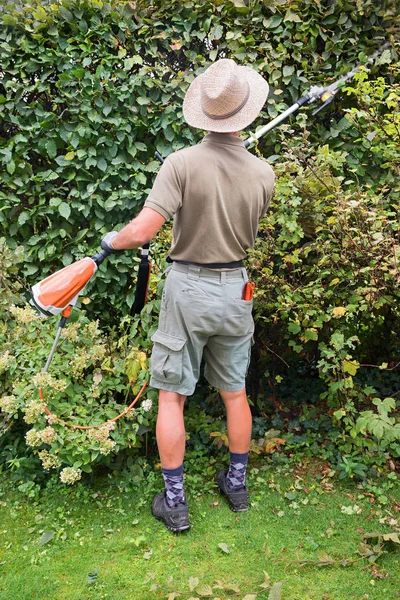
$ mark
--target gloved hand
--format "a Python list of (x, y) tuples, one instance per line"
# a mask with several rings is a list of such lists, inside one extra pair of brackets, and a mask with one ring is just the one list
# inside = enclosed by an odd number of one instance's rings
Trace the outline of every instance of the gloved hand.
[(118, 254), (123, 252), (125, 250), (118, 250), (113, 247), (112, 242), (112, 241), (118, 233), (117, 231), (112, 231), (108, 233), (107, 233), (105, 237), (103, 239), (101, 243), (101, 248), (106, 251), (110, 253), (113, 253)]

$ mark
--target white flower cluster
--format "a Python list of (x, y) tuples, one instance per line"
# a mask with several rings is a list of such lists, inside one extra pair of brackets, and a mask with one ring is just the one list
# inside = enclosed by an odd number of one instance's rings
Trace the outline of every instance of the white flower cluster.
[(70, 341), (77, 341), (78, 339), (78, 331), (81, 325), (78, 321), (74, 323), (69, 323), (67, 327), (64, 328), (62, 332), (62, 336), (66, 339)]
[(36, 423), (41, 413), (44, 412), (44, 408), (43, 403), (37, 400), (33, 400), (28, 405), (25, 410), (24, 421), (29, 424), (33, 424)]
[(106, 455), (110, 453), (115, 447), (115, 442), (109, 438), (109, 432), (115, 428), (114, 423), (109, 422), (98, 428), (89, 430), (88, 433), (88, 438), (92, 441), (97, 442), (99, 446), (99, 450), (101, 454)]
[(32, 380), (36, 388), (48, 388), (52, 393), (63, 392), (67, 388), (67, 384), (66, 380), (62, 379), (56, 379), (52, 377), (52, 375), (46, 372), (40, 372), (32, 377)]
[(14, 360), (14, 357), (10, 354), (8, 350), (1, 354), (0, 357), (0, 373), (2, 373), (8, 369), (8, 368)]
[(0, 408), (3, 412), (7, 413), (12, 414), (16, 412), (18, 408), (18, 402), (17, 398), (13, 395), (8, 395), (10, 396), (4, 396), (0, 398)]
[(146, 412), (149, 412), (152, 408), (152, 401), (151, 399), (147, 399), (143, 401), (141, 405), (142, 409)]
[(34, 447), (40, 446), (43, 442), (41, 437), (40, 432), (33, 428), (27, 432), (25, 436), (27, 445)]
[(135, 414), (136, 414), (135, 408), (131, 408), (125, 413), (124, 418), (128, 420), (133, 420), (135, 418)]
[(50, 470), (50, 469), (59, 467), (61, 464), (57, 456), (53, 454), (50, 454), (47, 450), (43, 450), (38, 453), (38, 455), (42, 463), (43, 468), (46, 470)]
[(101, 330), (99, 328), (99, 322), (97, 319), (96, 321), (92, 321), (84, 326), (84, 334), (88, 336), (89, 338), (93, 339), (101, 334)]
[(28, 323), (39, 320), (40, 316), (31, 306), (27, 305), (23, 308), (13, 305), (9, 306), (9, 310), (16, 320), (17, 322), (22, 323)]
[(95, 362), (101, 362), (104, 360), (106, 353), (106, 348), (104, 344), (95, 344), (89, 351), (89, 355), (92, 361)]
[(89, 392), (91, 397), (95, 399), (99, 398), (101, 394), (101, 390), (98, 385), (94, 384), (91, 387)]
[(81, 475), (82, 473), (80, 469), (76, 469), (72, 467), (65, 467), (60, 473), (60, 480), (64, 483), (69, 485), (73, 484), (81, 479)]
[(107, 440), (106, 440), (100, 445), (99, 450), (101, 454), (106, 455), (107, 455), (114, 449), (115, 445), (115, 441), (108, 438)]
[(25, 436), (27, 445), (33, 447), (37, 447), (44, 443), (50, 444), (57, 439), (57, 433), (50, 425), (43, 430), (39, 431), (34, 428), (28, 431)]
[(49, 426), (48, 426), (40, 432), (43, 443), (49, 444), (49, 445), (53, 443), (57, 438), (57, 434), (53, 427)]
[(89, 366), (90, 354), (84, 349), (80, 349), (76, 351), (76, 352), (73, 358), (72, 365), (72, 372), (75, 377), (80, 377), (85, 369)]

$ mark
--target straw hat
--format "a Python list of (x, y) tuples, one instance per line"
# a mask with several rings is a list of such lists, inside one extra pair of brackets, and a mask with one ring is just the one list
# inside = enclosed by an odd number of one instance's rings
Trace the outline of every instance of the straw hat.
[(186, 94), (183, 104), (183, 114), (186, 121), (189, 125), (204, 130), (223, 133), (229, 133), (241, 130), (248, 126), (255, 120), (267, 99), (269, 88), (268, 83), (254, 69), (244, 66), (238, 66), (232, 59), (222, 59), (212, 64), (205, 72), (193, 80)]

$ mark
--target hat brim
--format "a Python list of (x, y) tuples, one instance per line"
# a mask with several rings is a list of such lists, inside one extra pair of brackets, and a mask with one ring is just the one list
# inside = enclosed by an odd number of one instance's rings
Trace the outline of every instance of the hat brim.
[(213, 119), (207, 116), (203, 111), (201, 105), (201, 88), (202, 84), (201, 75), (194, 79), (189, 88), (185, 96), (183, 104), (183, 115), (187, 123), (196, 128), (208, 131), (222, 133), (230, 133), (245, 129), (249, 125), (255, 120), (264, 105), (269, 93), (269, 86), (265, 79), (251, 67), (239, 66), (240, 71), (244, 74), (248, 82), (250, 90), (249, 97), (246, 103), (240, 111), (234, 115), (225, 119)]

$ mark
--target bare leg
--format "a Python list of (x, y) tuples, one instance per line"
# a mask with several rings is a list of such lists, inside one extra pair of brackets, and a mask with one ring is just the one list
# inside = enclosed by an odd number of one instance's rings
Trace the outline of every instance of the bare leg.
[(174, 392), (163, 390), (159, 390), (159, 405), (156, 432), (157, 441), (162, 467), (165, 469), (174, 469), (182, 465), (185, 451), (185, 430), (183, 414), (184, 404), (186, 397)]
[(219, 391), (225, 405), (227, 413), (227, 423), (229, 446), (230, 452), (240, 454), (248, 452), (250, 443), (252, 424), (252, 417), (246, 394), (246, 389), (235, 392), (220, 390)]

